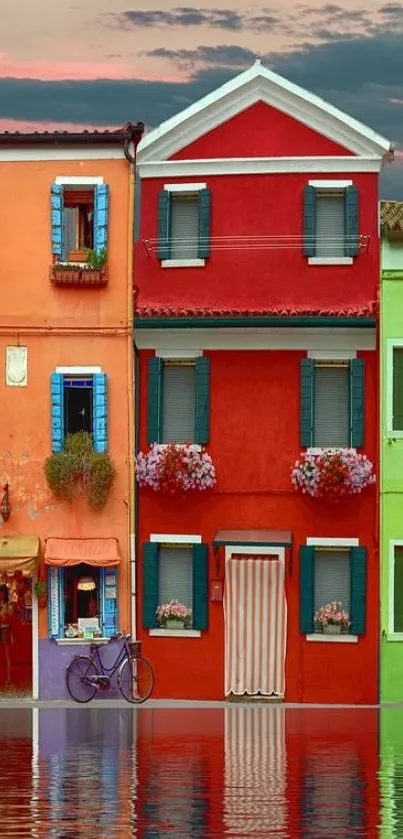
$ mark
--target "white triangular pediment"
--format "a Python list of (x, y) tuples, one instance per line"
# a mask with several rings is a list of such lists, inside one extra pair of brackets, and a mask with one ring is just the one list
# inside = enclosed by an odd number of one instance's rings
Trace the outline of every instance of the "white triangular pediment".
[(155, 129), (144, 135), (137, 149), (138, 164), (155, 161), (166, 161), (179, 151), (251, 106), (261, 101), (279, 110), (320, 134), (349, 150), (352, 154), (362, 157), (382, 158), (390, 149), (390, 142), (358, 121), (326, 102), (319, 97), (290, 82), (267, 68), (257, 61), (247, 70), (165, 122)]

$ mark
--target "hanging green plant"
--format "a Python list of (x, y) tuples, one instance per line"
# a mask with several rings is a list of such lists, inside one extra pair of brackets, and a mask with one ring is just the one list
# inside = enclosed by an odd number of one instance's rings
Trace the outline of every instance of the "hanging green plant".
[(86, 496), (91, 508), (100, 509), (104, 507), (115, 478), (115, 468), (108, 453), (98, 453), (93, 450), (91, 435), (86, 432), (80, 432), (72, 435), (66, 435), (64, 452), (54, 453), (45, 460), (44, 469), (46, 479), (49, 487), (54, 495), (58, 498), (63, 498), (71, 503), (79, 486)]

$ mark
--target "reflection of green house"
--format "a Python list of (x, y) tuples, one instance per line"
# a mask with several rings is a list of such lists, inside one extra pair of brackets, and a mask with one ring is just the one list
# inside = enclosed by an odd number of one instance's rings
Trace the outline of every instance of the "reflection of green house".
[(380, 471), (381, 519), (380, 553), (381, 557), (381, 636), (380, 663), (380, 697), (382, 702), (403, 702), (403, 202), (381, 201), (380, 213), (382, 241), (381, 256), (381, 363), (382, 400), (381, 409), (381, 467)]
[(379, 774), (381, 803), (380, 810), (380, 839), (402, 839), (403, 835), (403, 708), (383, 708), (380, 712), (380, 770)]

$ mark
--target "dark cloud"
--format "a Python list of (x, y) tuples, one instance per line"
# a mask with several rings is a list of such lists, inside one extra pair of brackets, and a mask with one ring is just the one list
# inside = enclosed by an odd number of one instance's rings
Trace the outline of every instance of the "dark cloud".
[[(253, 62), (255, 55), (251, 50), (231, 44), (218, 46), (201, 46), (196, 50), (183, 48), (177, 52), (166, 47), (153, 51), (153, 56), (173, 62), (187, 71), (189, 82), (151, 82), (143, 80), (45, 81), (22, 79), (0, 79), (0, 118), (50, 122), (67, 122), (92, 125), (123, 125), (129, 120), (142, 120), (151, 128), (218, 87)], [(271, 53), (261, 56), (265, 64), (292, 81), (319, 95), (403, 147), (403, 91), (401, 38), (397, 33), (330, 40), (327, 32), (327, 44), (305, 44), (287, 54)], [(381, 180), (383, 197), (403, 198), (403, 169), (396, 166), (384, 169)]]
[(207, 10), (180, 6), (168, 11), (162, 9), (144, 10), (129, 10), (115, 17), (115, 22), (124, 28), (131, 27), (163, 27), (167, 26), (190, 27), (206, 26), (230, 30), (239, 30), (243, 28), (243, 16), (229, 9), (213, 9)]

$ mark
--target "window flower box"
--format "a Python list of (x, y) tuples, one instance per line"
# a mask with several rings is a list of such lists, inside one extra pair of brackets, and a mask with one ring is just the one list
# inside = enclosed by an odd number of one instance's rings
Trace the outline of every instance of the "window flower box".
[(216, 482), (216, 475), (215, 468), (210, 455), (204, 448), (197, 445), (188, 443), (180, 444), (171, 443), (167, 444), (159, 444), (155, 443), (150, 446), (147, 452), (139, 452), (136, 459), (136, 478), (139, 486), (152, 488), (153, 490), (173, 494), (177, 492), (205, 491), (213, 487)]
[(171, 629), (182, 629), (187, 628), (190, 624), (192, 611), (187, 606), (177, 600), (172, 600), (168, 603), (159, 605), (156, 612), (157, 621), (160, 627)]
[(57, 264), (51, 265), (50, 274), (50, 280), (53, 285), (60, 286), (106, 286), (108, 282), (108, 272), (106, 267), (100, 268), (95, 268), (90, 266), (84, 267), (77, 264)]
[(354, 449), (330, 449), (317, 454), (303, 453), (293, 466), (291, 473), (291, 480), (296, 490), (314, 498), (324, 498), (337, 502), (344, 498), (360, 494), (368, 487), (375, 483), (376, 479), (373, 469), (373, 464), (364, 454), (358, 454)]
[(329, 635), (337, 635), (342, 633), (343, 630), (349, 632), (350, 622), (348, 613), (344, 610), (341, 602), (337, 601), (333, 601), (320, 607), (314, 617), (316, 631), (322, 632)]

